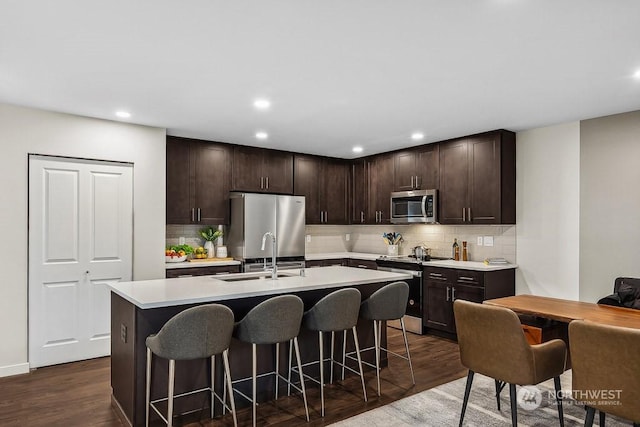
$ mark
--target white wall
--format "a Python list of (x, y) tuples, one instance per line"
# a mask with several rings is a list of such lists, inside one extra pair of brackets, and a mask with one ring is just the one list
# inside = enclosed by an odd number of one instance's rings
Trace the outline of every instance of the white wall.
[(640, 277), (640, 111), (588, 120), (581, 122), (581, 184), (580, 251), (580, 301), (596, 302), (602, 297), (612, 293), (615, 278), (621, 276)]
[(554, 126), (524, 131), (517, 134), (517, 170), (516, 191), (517, 197), (516, 240), (518, 268), (516, 278), (516, 294), (525, 293), (575, 300), (579, 298), (579, 261), (580, 169), (580, 125), (578, 121)]
[(0, 283), (0, 359), (0, 377), (28, 371), (27, 310), (27, 278), (28, 260), (27, 256), (28, 180), (27, 170), (29, 153), (132, 162), (134, 166), (134, 280), (164, 277), (164, 256), (158, 248), (164, 247), (165, 231), (165, 130), (24, 108), (0, 104), (0, 170), (2, 174), (0, 181), (0, 234), (3, 246), (3, 254), (0, 258), (0, 267), (3, 273)]

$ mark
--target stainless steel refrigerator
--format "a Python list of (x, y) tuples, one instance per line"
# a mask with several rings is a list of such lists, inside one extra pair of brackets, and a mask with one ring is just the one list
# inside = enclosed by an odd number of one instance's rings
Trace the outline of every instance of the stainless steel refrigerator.
[(244, 271), (252, 271), (264, 268), (265, 258), (269, 266), (272, 258), (272, 247), (270, 239), (263, 250), (261, 249), (263, 236), (267, 232), (273, 233), (276, 238), (276, 255), (278, 268), (298, 268), (304, 265), (305, 245), (305, 196), (295, 196), (248, 193), (230, 193), (231, 211), (230, 224), (227, 239), (227, 246), (232, 256), (244, 262)]

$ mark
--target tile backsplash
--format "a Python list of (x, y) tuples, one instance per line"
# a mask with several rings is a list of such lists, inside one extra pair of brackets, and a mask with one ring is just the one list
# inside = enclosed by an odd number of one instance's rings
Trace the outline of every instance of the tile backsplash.
[[(454, 238), (457, 238), (462, 251), (462, 241), (467, 241), (469, 260), (476, 261), (481, 261), (488, 257), (502, 257), (515, 264), (516, 259), (516, 230), (514, 225), (500, 226), (469, 226), (425, 225), (420, 225), (388, 225), (384, 226), (370, 225), (348, 225), (342, 226), (320, 225), (308, 225), (305, 230), (312, 240), (306, 243), (306, 253), (319, 253), (347, 251), (386, 254), (387, 248), (382, 238), (382, 234), (386, 232), (400, 232), (403, 237), (399, 250), (400, 255), (409, 255), (412, 247), (422, 244), (430, 249), (433, 256), (451, 257)], [(478, 237), (484, 238), (488, 236), (493, 237), (493, 246), (478, 246)]]
[[(312, 241), (306, 243), (306, 254), (350, 251), (355, 252), (386, 254), (387, 248), (382, 238), (383, 232), (400, 232), (403, 237), (399, 250), (399, 255), (409, 255), (412, 247), (422, 244), (430, 249), (433, 256), (451, 257), (453, 240), (457, 238), (462, 250), (462, 241), (468, 241), (469, 260), (481, 261), (488, 257), (502, 257), (513, 263), (516, 263), (516, 225), (489, 226), (469, 226), (427, 225), (415, 225), (310, 225), (306, 225), (306, 233)], [(186, 243), (195, 247), (203, 245), (203, 240), (199, 236), (199, 230), (206, 226), (200, 225), (166, 225), (166, 245), (179, 244), (180, 237), (184, 237)], [(493, 237), (493, 246), (478, 246), (478, 237), (485, 238), (487, 235)]]

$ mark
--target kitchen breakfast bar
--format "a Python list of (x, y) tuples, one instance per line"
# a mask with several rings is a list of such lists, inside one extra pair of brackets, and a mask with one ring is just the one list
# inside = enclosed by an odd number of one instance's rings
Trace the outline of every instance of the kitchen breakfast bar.
[[(217, 303), (225, 305), (232, 309), (236, 321), (241, 320), (255, 305), (275, 295), (294, 294), (302, 298), (306, 311), (324, 296), (339, 288), (354, 287), (361, 292), (363, 300), (387, 283), (411, 278), (409, 274), (336, 266), (307, 269), (302, 276), (299, 270), (286, 270), (279, 272), (277, 279), (272, 279), (270, 272), (249, 273), (140, 281), (118, 283), (111, 286), (111, 369), (112, 403), (128, 424), (139, 427), (145, 424), (145, 375), (146, 353), (145, 339), (156, 332), (172, 317), (187, 308), (202, 304)], [(179, 361), (176, 365), (175, 394), (206, 387), (210, 376), (208, 365), (205, 360)], [(233, 339), (229, 353), (232, 379), (249, 377), (251, 370), (251, 346)], [(157, 357), (153, 359), (152, 400), (166, 396), (168, 362)], [(303, 363), (316, 359), (318, 352), (317, 333), (301, 330), (299, 340)], [(198, 411), (208, 400), (196, 394), (175, 400), (175, 414)], [(275, 352), (271, 347), (259, 348), (258, 372), (273, 371), (275, 364)], [(357, 326), (361, 349), (373, 346), (373, 335), (371, 322), (360, 321)], [(265, 377), (258, 382), (258, 401), (273, 399), (274, 385), (272, 377)], [(288, 350), (280, 353), (280, 370), (286, 375)], [(222, 369), (216, 368), (216, 390), (222, 390)], [(336, 340), (336, 357), (342, 353), (342, 338)], [(363, 355), (364, 360), (372, 361), (373, 351)], [(236, 397), (236, 405), (243, 406), (247, 403)], [(353, 350), (353, 341), (348, 340), (347, 351)], [(387, 335), (383, 333), (383, 345)], [(329, 354), (328, 343), (327, 348), (325, 354)]]

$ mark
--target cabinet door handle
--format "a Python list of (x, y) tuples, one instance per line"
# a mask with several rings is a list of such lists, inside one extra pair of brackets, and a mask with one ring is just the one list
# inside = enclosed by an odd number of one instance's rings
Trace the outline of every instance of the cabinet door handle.
[(454, 302), (456, 300), (455, 295), (455, 287), (452, 287), (451, 290), (451, 302)]
[(325, 223), (328, 223), (328, 211), (325, 211)]
[(195, 222), (195, 208), (192, 208), (191, 211), (191, 221), (194, 222)]
[(446, 300), (445, 300), (446, 302), (450, 301), (450, 295), (451, 287), (447, 286), (446, 289)]
[(471, 208), (469, 206), (468, 211), (468, 221), (471, 222), (472, 220), (471, 212)]
[(324, 222), (323, 221), (323, 211), (320, 211), (320, 223)]
[(260, 189), (264, 189), (264, 177), (261, 177), (260, 180)]
[(462, 221), (465, 222), (466, 220), (466, 209), (464, 208), (462, 208), (462, 215), (463, 213), (462, 218), (463, 216)]
[(380, 215), (379, 213), (379, 221), (381, 224), (383, 217), (383, 212), (381, 211), (379, 211)]
[(197, 221), (200, 222), (201, 220), (201, 209), (199, 208), (197, 208)]
[(412, 189), (416, 188), (414, 186), (414, 176), (411, 176), (411, 187)]
[(420, 188), (419, 180), (419, 176), (416, 175), (415, 178), (415, 188), (418, 189)]
[(266, 189), (269, 189), (269, 179), (268, 175), (265, 179), (266, 183)]
[(364, 213), (365, 212), (361, 211), (360, 220), (361, 218), (361, 223), (364, 223)]

